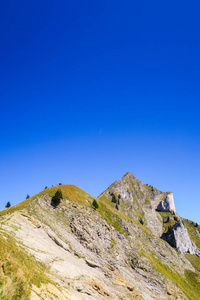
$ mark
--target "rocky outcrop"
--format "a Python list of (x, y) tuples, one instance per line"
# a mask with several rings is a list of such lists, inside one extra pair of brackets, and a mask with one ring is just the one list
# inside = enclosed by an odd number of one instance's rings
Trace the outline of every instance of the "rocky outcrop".
[(163, 220), (159, 212), (168, 212), (177, 217), (178, 215), (176, 211), (174, 199), (172, 192), (162, 192), (151, 186), (144, 184), (135, 177), (131, 172), (127, 172), (123, 177), (112, 184), (101, 196), (106, 196), (109, 202), (111, 203), (116, 201), (118, 210), (124, 213), (136, 221), (138, 220), (150, 229), (153, 234), (167, 241), (171, 246), (175, 248), (181, 253), (188, 253), (198, 255), (198, 251), (195, 245), (191, 240), (185, 227), (182, 221), (176, 223), (168, 232), (163, 234)]
[(162, 238), (168, 242), (171, 246), (176, 248), (180, 253), (188, 253), (199, 256), (200, 258), (200, 253), (197, 248), (195, 244), (191, 240), (188, 233), (186, 228), (184, 225), (182, 220), (179, 220), (174, 224), (172, 228), (170, 227), (167, 233), (163, 234)]
[(109, 203), (117, 201), (117, 207), (119, 211), (124, 213), (128, 216), (132, 218), (136, 221), (140, 221), (146, 225), (152, 232), (155, 235), (160, 237), (162, 233), (162, 219), (155, 209), (155, 200), (160, 202), (164, 198), (163, 193), (155, 189), (154, 189), (138, 180), (131, 172), (127, 172), (121, 179), (114, 182), (99, 198), (100, 199), (105, 195)]
[(176, 214), (176, 210), (174, 200), (173, 193), (168, 193), (165, 199), (160, 202), (157, 207), (157, 211), (170, 212), (174, 214)]

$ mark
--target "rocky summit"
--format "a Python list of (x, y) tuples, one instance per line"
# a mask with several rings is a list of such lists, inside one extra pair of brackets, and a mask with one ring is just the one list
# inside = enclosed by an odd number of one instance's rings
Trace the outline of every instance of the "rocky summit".
[(128, 172), (121, 179), (116, 181), (96, 199), (75, 185), (61, 185), (48, 188), (15, 206), (0, 211), (0, 299), (29, 299), (33, 300), (42, 299), (86, 299), (119, 299), (123, 300), (134, 299), (200, 299), (200, 226), (192, 221), (181, 218), (176, 210), (172, 192), (162, 192), (155, 188), (138, 180), (132, 173)]

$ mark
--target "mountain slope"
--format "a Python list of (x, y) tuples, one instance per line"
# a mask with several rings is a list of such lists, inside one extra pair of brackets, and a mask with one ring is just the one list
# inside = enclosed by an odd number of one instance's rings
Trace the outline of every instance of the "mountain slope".
[[(61, 185), (47, 189), (15, 206), (0, 212), (0, 235), (1, 273), (0, 298), (5, 299), (35, 299), (174, 299), (200, 299), (200, 267), (200, 259), (198, 255), (200, 241), (199, 232), (199, 226), (184, 228), (188, 235), (181, 247), (177, 247), (176, 225), (183, 220), (176, 212), (172, 193), (164, 193), (139, 181), (132, 173), (128, 172), (122, 179), (114, 183), (97, 198), (99, 208), (95, 210), (92, 204), (94, 198), (76, 186), (70, 185)], [(57, 189), (61, 189), (63, 196), (60, 204), (55, 208), (52, 204), (52, 199)], [(170, 242), (164, 235), (168, 236), (173, 235), (174, 241), (174, 248)], [(191, 253), (193, 248), (195, 255), (185, 254), (184, 249)]]

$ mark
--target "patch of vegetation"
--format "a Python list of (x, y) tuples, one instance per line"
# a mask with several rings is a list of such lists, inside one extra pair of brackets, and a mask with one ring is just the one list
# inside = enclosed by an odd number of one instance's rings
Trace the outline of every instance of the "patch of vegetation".
[(151, 185), (147, 184), (144, 185), (149, 192), (159, 191), (156, 189), (156, 188)]
[[(26, 254), (25, 250), (16, 245), (14, 239), (10, 236), (4, 233), (4, 237), (0, 236), (0, 253), (3, 275), (0, 279), (0, 298), (7, 300), (14, 299), (14, 300), (23, 299), (29, 299), (30, 292), (32, 284), (34, 284), (40, 288), (41, 283), (49, 283), (51, 282), (45, 274), (47, 272), (47, 268), (39, 262), (32, 256)], [(7, 287), (6, 289), (2, 288), (6, 285)]]
[(151, 208), (152, 207), (150, 199), (150, 196), (149, 195), (145, 195), (145, 200), (144, 204), (149, 207)]
[(197, 224), (189, 220), (185, 219), (184, 220), (184, 224), (187, 229), (189, 235), (192, 241), (194, 242), (200, 252), (200, 227), (197, 223), (198, 226), (195, 225)]
[(110, 194), (112, 198), (111, 202), (116, 203), (117, 203), (117, 199), (115, 195), (113, 194), (115, 193), (110, 193)]
[(163, 275), (170, 280), (181, 289), (190, 300), (194, 300), (200, 299), (200, 285), (198, 279), (198, 274), (193, 272), (189, 270), (185, 270), (185, 276), (181, 276), (181, 274), (176, 272), (176, 271), (171, 269), (166, 265), (162, 264), (157, 258), (150, 254), (149, 258), (151, 261), (155, 269)]
[(95, 198), (92, 203), (92, 207), (93, 206), (95, 210), (99, 208), (99, 206)]
[[(116, 210), (116, 205), (112, 206), (110, 199), (105, 194), (101, 194), (98, 198), (99, 199), (99, 203), (103, 205), (104, 204), (113, 214), (117, 216), (117, 219), (122, 220), (117, 222), (118, 223), (117, 227), (119, 228), (119, 224), (122, 224), (122, 222), (134, 223), (137, 222), (137, 226), (144, 232), (150, 236), (152, 236), (152, 233), (149, 228), (145, 226), (145, 218), (144, 213), (141, 207), (141, 205), (138, 205), (137, 201), (137, 197), (133, 197), (133, 205), (136, 204), (136, 208), (134, 209), (134, 207), (130, 208), (130, 210), (134, 210), (134, 219), (133, 220), (132, 216), (127, 215), (127, 205), (122, 202), (120, 204), (120, 210)], [(106, 218), (105, 213), (101, 213), (102, 217), (106, 219), (106, 220), (109, 224), (113, 225), (113, 221)], [(143, 221), (143, 226), (139, 221), (140, 217)], [(120, 228), (121, 232), (125, 232), (125, 236), (128, 233), (121, 229)]]
[(140, 218), (139, 221), (142, 226), (144, 223), (145, 222), (141, 219), (143, 218)]
[(12, 206), (2, 211), (0, 211), (0, 216), (2, 216), (6, 214), (11, 213), (15, 211), (21, 210), (25, 208), (36, 199), (36, 198), (47, 194), (53, 197), (58, 188), (60, 188), (62, 192), (63, 196), (63, 199), (67, 199), (72, 202), (75, 203), (86, 206), (91, 206), (91, 204), (94, 198), (89, 194), (84, 191), (78, 187), (74, 185), (62, 185), (60, 186), (55, 186), (48, 188), (33, 196), (28, 198), (22, 202), (14, 206)]
[(63, 197), (61, 189), (58, 189), (55, 194), (52, 198), (51, 205), (55, 207), (56, 207), (60, 204), (61, 200), (62, 198), (63, 200)]
[[(99, 209), (98, 211), (101, 216), (106, 220), (108, 224), (112, 225), (117, 231), (123, 234), (125, 234), (126, 233), (124, 229), (122, 227), (122, 221), (119, 215), (118, 214), (117, 210), (113, 210), (113, 208), (108, 205), (104, 202), (100, 201), (99, 204)], [(107, 199), (105, 196), (101, 196), (104, 197)], [(102, 201), (102, 198), (101, 199)]]
[(159, 213), (161, 216), (163, 220), (163, 226), (164, 230), (163, 233), (170, 233), (172, 230), (173, 225), (177, 222), (176, 221), (174, 218), (173, 214), (170, 212), (159, 212)]
[(6, 206), (5, 207), (5, 208), (9, 208), (11, 206), (10, 202), (7, 202)]
[(111, 247), (111, 249), (115, 247), (116, 243), (115, 239), (113, 238), (111, 238), (110, 249)]
[(185, 255), (186, 257), (197, 271), (200, 272), (200, 257), (198, 257), (195, 255), (187, 254)]

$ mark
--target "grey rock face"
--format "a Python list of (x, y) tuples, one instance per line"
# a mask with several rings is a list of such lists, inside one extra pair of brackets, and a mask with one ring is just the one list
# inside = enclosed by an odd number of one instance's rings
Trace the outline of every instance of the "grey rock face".
[(111, 201), (112, 196), (110, 195), (114, 194), (116, 198), (120, 195), (120, 201), (119, 210), (127, 215), (137, 221), (141, 218), (145, 223), (147, 227), (151, 230), (153, 234), (160, 237), (162, 234), (162, 219), (155, 209), (155, 204), (157, 208), (158, 201), (160, 202), (163, 198), (162, 192), (156, 190), (152, 191), (150, 187), (144, 184), (140, 181), (130, 172), (127, 172), (122, 178), (122, 179), (115, 182), (103, 193)]
[(200, 256), (200, 252), (198, 250), (196, 246), (191, 240), (188, 234), (187, 230), (184, 225), (182, 220), (181, 220), (176, 223), (168, 233), (163, 234), (162, 238), (168, 242), (171, 246), (175, 247), (178, 251), (179, 252), (183, 254), (185, 253), (189, 253), (195, 255)]
[[(163, 220), (157, 211), (165, 212), (169, 212), (177, 216), (174, 200), (173, 193), (171, 192), (164, 193), (150, 186), (144, 184), (140, 181), (130, 172), (128, 172), (123, 176), (121, 180), (115, 182), (109, 189), (112, 193), (122, 195), (120, 200), (124, 205), (123, 212), (129, 216), (136, 219), (139, 214), (144, 216), (141, 218), (145, 221), (146, 225), (151, 231), (155, 235), (161, 237), (168, 242), (171, 246), (175, 248), (181, 253), (188, 253), (200, 256), (199, 255), (199, 252), (196, 247), (196, 246), (191, 240), (189, 236), (186, 228), (181, 220), (176, 223), (171, 230), (164, 234), (162, 234), (163, 230)], [(106, 196), (109, 197), (109, 192), (107, 189)]]
[(157, 209), (158, 211), (169, 212), (174, 213), (175, 215), (176, 211), (175, 204), (174, 202), (173, 193), (169, 193), (166, 198), (159, 203)]
[(185, 227), (182, 221), (182, 220), (178, 222), (173, 226), (174, 232), (174, 238), (176, 243), (176, 247), (179, 252), (182, 253), (189, 253), (191, 254), (200, 256), (200, 252), (197, 249), (195, 244), (191, 241), (186, 228)]

